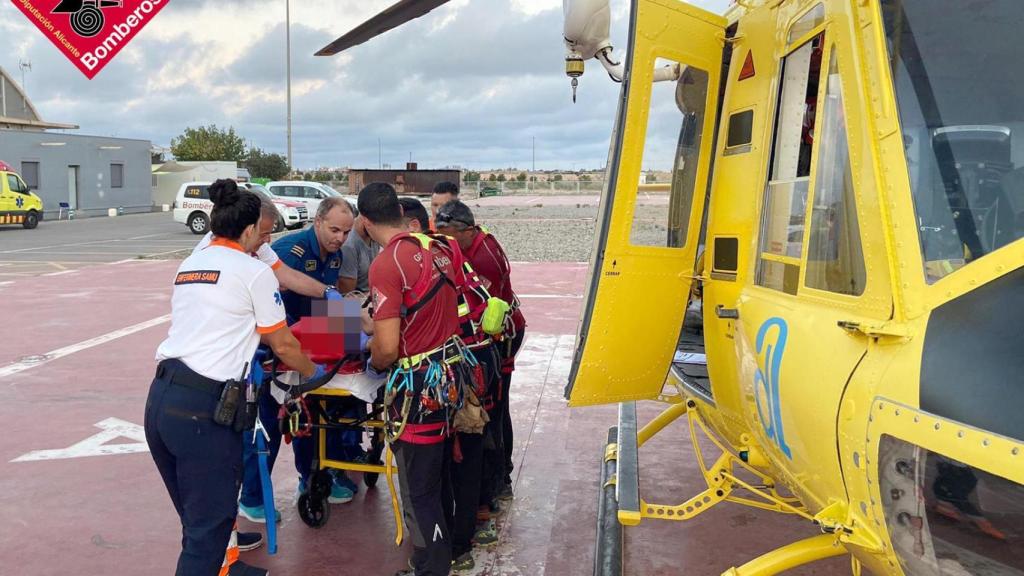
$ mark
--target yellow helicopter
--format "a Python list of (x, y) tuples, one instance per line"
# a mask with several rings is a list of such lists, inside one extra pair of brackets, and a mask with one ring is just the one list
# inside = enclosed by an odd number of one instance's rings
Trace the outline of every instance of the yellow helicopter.
[[(609, 43), (607, 0), (564, 0), (566, 68), (575, 89), (586, 60), (595, 59), (622, 87), (577, 345), (566, 394), (570, 406), (619, 403), (619, 423), (608, 431), (595, 574), (620, 574), (622, 529), (649, 519), (687, 521), (725, 501), (799, 516), (819, 526), (823, 534), (773, 550), (725, 574), (769, 576), (828, 556), (850, 555), (852, 572), (917, 576), (1024, 575), (1024, 414), (1024, 109), (1024, 81), (1019, 73), (1016, 35), (1024, 24), (1024, 4), (1017, 0), (736, 0), (724, 17), (676, 0), (632, 0), (626, 61), (616, 63)], [(676, 505), (649, 503), (640, 492), (638, 449), (671, 422), (686, 417), (707, 489)], [(402, 0), (317, 53), (335, 54), (440, 6), (445, 0)], [(649, 234), (651, 211), (639, 203), (641, 167), (659, 153), (665, 130), (672, 135), (669, 202), (654, 213), (659, 234)], [(641, 427), (636, 421), (636, 401), (664, 402), (664, 412)], [(718, 448), (706, 458), (702, 436)]]

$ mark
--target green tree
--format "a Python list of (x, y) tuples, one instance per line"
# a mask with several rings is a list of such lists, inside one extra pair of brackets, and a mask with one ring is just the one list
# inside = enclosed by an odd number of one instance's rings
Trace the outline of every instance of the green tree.
[(591, 181), (592, 177), (588, 174), (583, 174), (579, 176), (579, 180), (582, 181), (587, 182)]
[(507, 179), (504, 173), (500, 174), (499, 174), (497, 178), (497, 181), (501, 182), (505, 182)]
[(480, 181), (480, 174), (477, 172), (471, 171), (467, 171), (464, 173), (463, 182), (476, 182)]
[(649, 184), (654, 183), (656, 182), (657, 178), (654, 171), (648, 171), (645, 175), (645, 183)]
[(253, 178), (268, 178), (271, 180), (278, 180), (282, 179), (287, 175), (289, 171), (285, 157), (279, 154), (273, 153), (267, 153), (259, 148), (254, 147), (249, 150), (245, 165)]
[(171, 140), (171, 152), (178, 161), (230, 161), (241, 162), (246, 159), (246, 147), (243, 139), (230, 127), (226, 130), (220, 129), (213, 125), (196, 128), (186, 128), (183, 134)]
[(520, 182), (523, 182), (527, 180), (527, 175), (525, 172), (521, 172), (516, 176), (516, 180)]
[(556, 174), (552, 177), (552, 181), (562, 181), (563, 179), (563, 175), (561, 174)]
[(488, 180), (492, 182), (497, 181), (497, 178), (495, 174), (493, 173), (492, 172), (489, 176)]

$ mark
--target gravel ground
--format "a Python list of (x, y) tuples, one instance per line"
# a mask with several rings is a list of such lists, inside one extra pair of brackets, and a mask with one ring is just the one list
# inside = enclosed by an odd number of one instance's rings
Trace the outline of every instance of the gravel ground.
[[(588, 262), (593, 246), (598, 207), (596, 202), (571, 205), (545, 206), (542, 200), (528, 207), (486, 206), (469, 200), (468, 205), (473, 209), (477, 222), (482, 224), (498, 238), (512, 261), (526, 261)], [(645, 245), (656, 245), (664, 242), (665, 230), (664, 222), (667, 206), (641, 205), (637, 212), (637, 223), (632, 235), (633, 242)]]
[[(588, 262), (593, 248), (598, 205), (595, 197), (568, 200), (564, 195), (556, 199), (542, 198), (526, 206), (489, 205), (473, 200), (467, 201), (479, 223), (483, 225), (499, 239), (511, 261), (526, 262)], [(635, 226), (631, 236), (633, 242), (642, 245), (658, 245), (664, 243), (667, 206), (662, 202), (651, 205), (642, 204), (638, 207)], [(159, 259), (181, 259), (191, 253), (191, 249), (180, 252), (160, 255)]]

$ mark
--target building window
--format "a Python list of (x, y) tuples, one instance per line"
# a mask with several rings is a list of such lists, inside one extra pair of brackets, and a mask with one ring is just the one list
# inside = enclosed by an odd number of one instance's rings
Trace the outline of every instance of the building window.
[(111, 188), (123, 188), (124, 170), (124, 164), (111, 164)]
[(37, 190), (39, 187), (39, 162), (21, 162), (21, 175), (30, 190)]

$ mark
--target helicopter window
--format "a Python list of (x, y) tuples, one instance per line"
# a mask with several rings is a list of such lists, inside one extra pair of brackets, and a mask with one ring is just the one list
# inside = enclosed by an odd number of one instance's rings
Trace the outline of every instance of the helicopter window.
[(1024, 82), (1024, 77), (1010, 71), (1019, 70), (1018, 39), (1021, 17), (1019, 0), (943, 3), (944, 10), (935, 10), (935, 3), (928, 0), (883, 0), (881, 4), (908, 170), (926, 279), (930, 283), (1024, 236)]
[(811, 31), (824, 22), (825, 10), (823, 4), (818, 4), (798, 19), (791, 27), (788, 36), (787, 43), (792, 43)]
[(806, 207), (815, 130), (816, 104), (821, 63), (823, 35), (819, 35), (789, 54), (782, 62), (782, 80), (778, 102), (771, 170), (765, 198), (757, 279), (759, 285), (793, 294), (797, 293), (804, 234)]
[[(684, 66), (678, 82), (656, 82), (652, 84), (650, 104), (642, 161), (646, 183), (654, 183), (668, 178), (671, 184), (668, 198), (638, 191), (629, 241), (634, 245), (679, 248), (685, 244), (687, 234), (700, 154), (709, 80), (707, 72), (693, 67)], [(659, 58), (655, 66), (659, 68), (674, 62)]]
[(849, 295), (860, 295), (864, 291), (866, 280), (847, 141), (841, 81), (837, 65), (836, 52), (833, 48), (827, 73), (821, 124), (818, 128), (818, 140), (820, 145), (811, 211), (811, 222), (805, 283), (809, 287)]
[(879, 445), (879, 482), (886, 523), (894, 550), (898, 555), (904, 572), (909, 576), (1019, 576), (1024, 574), (1024, 548), (1010, 543), (1024, 536), (1024, 486), (888, 435), (883, 435)]
[[(729, 120), (726, 147), (726, 152), (738, 153), (748, 151), (752, 140), (753, 110), (747, 110), (729, 115)], [(738, 147), (744, 147), (744, 150), (730, 150)]]

